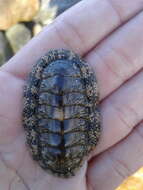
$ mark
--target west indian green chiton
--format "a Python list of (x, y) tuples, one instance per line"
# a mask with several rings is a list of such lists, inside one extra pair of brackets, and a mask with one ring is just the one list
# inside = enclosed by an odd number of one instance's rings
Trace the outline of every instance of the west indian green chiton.
[(52, 50), (40, 58), (34, 66), (29, 76), (24, 92), (23, 124), (26, 131), (27, 143), (31, 151), (33, 159), (38, 161), (41, 167), (46, 170), (51, 172), (55, 175), (62, 177), (67, 177), (74, 176), (76, 172), (82, 165), (86, 157), (95, 147), (99, 139), (100, 133), (100, 124), (99, 101), (99, 94), (95, 75), (88, 66), (89, 65), (76, 54), (71, 51), (61, 49), (63, 50)]

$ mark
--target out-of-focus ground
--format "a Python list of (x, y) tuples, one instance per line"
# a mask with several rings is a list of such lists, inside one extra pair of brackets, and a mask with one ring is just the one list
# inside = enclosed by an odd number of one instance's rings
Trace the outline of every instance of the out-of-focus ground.
[(143, 190), (143, 168), (140, 169), (135, 173), (131, 176), (126, 179), (118, 188), (115, 189), (118, 190)]
[[(18, 51), (34, 36), (40, 32), (44, 26), (49, 24), (60, 14), (81, 0), (0, 0), (0, 65), (4, 64), (4, 63)], [(143, 190), (143, 167), (141, 169), (124, 181), (116, 190)], [(3, 190), (8, 188), (9, 184), (8, 183), (9, 179), (14, 179), (11, 185), (12, 189), (16, 190), (17, 187), (22, 187), (22, 181), (18, 177), (15, 172), (11, 171), (7, 168), (0, 161), (0, 177), (5, 180), (5, 184), (2, 188)], [(8, 186), (5, 186), (7, 184)]]
[(0, 0), (0, 65), (4, 64), (11, 57), (25, 45), (32, 37), (36, 35), (41, 31), (44, 26), (50, 24), (56, 17), (67, 9), (69, 8), (80, 1), (81, 0)]

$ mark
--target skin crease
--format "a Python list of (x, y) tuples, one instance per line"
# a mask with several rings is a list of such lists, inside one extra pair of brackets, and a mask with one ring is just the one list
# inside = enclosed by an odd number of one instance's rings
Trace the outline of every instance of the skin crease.
[[(3, 164), (3, 169), (0, 173), (0, 189), (10, 189), (46, 190), (57, 190), (66, 189), (71, 190), (75, 189), (90, 190), (114, 190), (126, 177), (130, 175), (143, 165), (142, 156), (143, 158), (143, 152), (142, 148), (143, 144), (143, 123), (142, 125), (143, 111), (142, 107), (143, 91), (142, 85), (143, 81), (143, 74), (142, 70), (143, 64), (143, 11), (143, 0), (129, 1), (131, 0), (94, 0), (84, 1), (83, 1), (67, 11), (55, 20), (54, 23), (44, 29), (39, 35), (34, 38), (6, 64), (0, 68), (0, 164)], [(64, 48), (71, 49), (85, 58), (96, 74), (100, 92), (102, 121), (102, 134), (99, 144), (90, 157), (89, 164), (85, 163), (76, 176), (67, 180), (54, 177), (48, 174), (39, 167), (31, 158), (25, 144), (25, 134), (21, 124), (22, 100), (23, 86), (32, 66), (38, 58), (52, 48)], [(20, 179), (21, 183), (15, 183), (17, 175)], [(4, 176), (5, 180), (1, 180)]]

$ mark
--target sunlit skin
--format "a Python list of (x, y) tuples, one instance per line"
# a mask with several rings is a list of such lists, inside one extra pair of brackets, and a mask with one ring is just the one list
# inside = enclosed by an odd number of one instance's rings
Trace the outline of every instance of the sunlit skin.
[[(3, 169), (0, 173), (0, 189), (9, 189), (10, 184), (15, 183), (14, 178), (10, 177), (11, 172), (15, 172), (15, 175), (19, 176), (22, 182), (14, 186), (14, 190), (18, 189), (27, 190), (61, 190), (66, 189), (71, 190), (75, 189), (80, 190), (113, 190), (129, 175), (130, 175), (143, 165), (143, 126), (142, 122), (143, 114), (143, 74), (142, 70), (143, 64), (143, 0), (138, 0), (134, 1), (128, 0), (94, 0), (83, 1), (67, 11), (55, 20), (54, 23), (45, 28), (39, 35), (32, 40), (7, 63), (0, 68), (0, 163), (3, 163)], [(70, 49), (78, 53), (86, 60), (96, 73), (100, 93), (102, 122), (102, 133), (100, 141), (97, 147), (90, 157), (88, 164), (86, 162), (76, 176), (67, 180), (54, 177), (48, 174), (39, 167), (31, 158), (25, 144), (25, 134), (21, 122), (23, 87), (27, 78), (28, 74), (36, 60), (52, 48), (65, 48)], [(5, 174), (4, 179), (2, 178), (2, 174)]]

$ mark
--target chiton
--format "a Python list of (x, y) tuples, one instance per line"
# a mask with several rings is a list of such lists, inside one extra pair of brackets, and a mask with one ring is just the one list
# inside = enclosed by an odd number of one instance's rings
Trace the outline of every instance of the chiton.
[(33, 159), (38, 161), (41, 167), (46, 170), (52, 172), (52, 174), (62, 177), (67, 177), (74, 176), (76, 172), (82, 165), (86, 158), (96, 145), (99, 139), (101, 129), (100, 126), (99, 96), (95, 75), (88, 66), (88, 64), (72, 51), (62, 49), (60, 50), (52, 50), (40, 58), (33, 67), (31, 72), (29, 75), (24, 91), (23, 123), (26, 134), (27, 143), (32, 155)]

